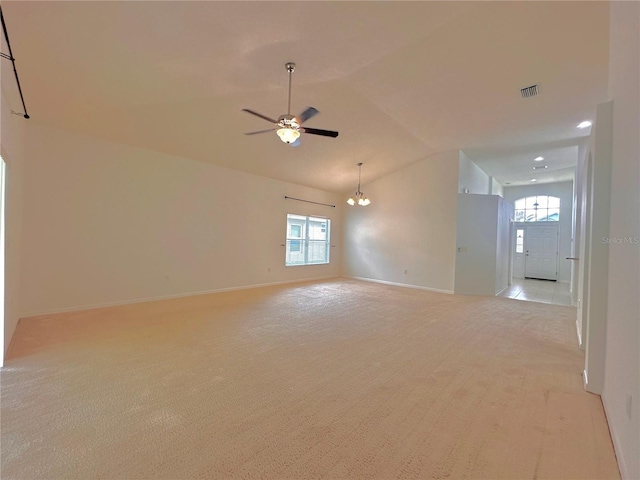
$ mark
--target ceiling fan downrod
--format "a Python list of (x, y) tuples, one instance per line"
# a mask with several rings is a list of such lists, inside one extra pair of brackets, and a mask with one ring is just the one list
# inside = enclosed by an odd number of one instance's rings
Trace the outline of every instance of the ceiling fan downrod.
[(289, 80), (288, 91), (288, 106), (287, 115), (291, 115), (291, 92), (292, 78), (292, 74), (295, 70), (296, 64), (292, 62), (289, 62), (285, 64), (286, 69), (288, 73)]

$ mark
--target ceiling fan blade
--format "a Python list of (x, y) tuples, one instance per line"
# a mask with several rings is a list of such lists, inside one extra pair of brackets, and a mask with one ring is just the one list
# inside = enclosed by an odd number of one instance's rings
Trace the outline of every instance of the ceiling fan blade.
[(261, 114), (249, 109), (243, 109), (241, 110), (251, 114), (259, 117), (272, 123), (276, 124), (278, 123), (277, 120), (275, 120), (271, 118)]
[(302, 113), (297, 116), (297, 118), (299, 125), (302, 125), (303, 123), (319, 113), (319, 111), (313, 107), (309, 107), (302, 112)]
[(268, 129), (264, 130), (249, 132), (245, 133), (245, 135), (252, 135), (276, 131), (276, 128), (271, 128), (273, 129)]
[(317, 135), (325, 136), (334, 138), (338, 136), (339, 132), (320, 129), (310, 128), (305, 127), (305, 128), (300, 129), (302, 130), (306, 133)]

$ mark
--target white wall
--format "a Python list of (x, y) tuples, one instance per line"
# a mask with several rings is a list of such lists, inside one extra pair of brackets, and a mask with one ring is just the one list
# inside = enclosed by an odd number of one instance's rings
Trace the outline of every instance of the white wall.
[(492, 183), (492, 179), (479, 167), (461, 150), (459, 152), (459, 168), (458, 189), (458, 193), (465, 193), (464, 188), (468, 189), (470, 194), (491, 194)]
[[(25, 166), (22, 262), (22, 316), (152, 298), (211, 291), (229, 288), (339, 275), (342, 196), (227, 169), (203, 163), (112, 143), (85, 136), (48, 128), (32, 123), (27, 131), (27, 161)], [(323, 216), (332, 219), (332, 262), (328, 265), (285, 267), (284, 243), (287, 213)], [(285, 195), (338, 205), (334, 208), (283, 199)]]
[[(578, 160), (574, 178), (573, 209), (573, 231), (574, 237), (572, 242), (571, 257), (579, 259), (573, 262), (571, 274), (572, 279), (571, 283), (572, 289), (572, 301), (581, 309), (582, 301), (581, 303), (579, 268), (584, 259), (581, 255), (581, 251), (584, 241), (583, 236), (584, 210), (584, 204), (586, 201), (584, 189), (585, 187), (586, 167), (589, 151), (587, 142), (582, 142), (578, 148)], [(581, 325), (578, 326), (580, 332)], [(577, 317), (580, 321), (581, 316)]]
[(482, 295), (495, 295), (508, 286), (509, 244), (509, 232), (510, 220), (513, 215), (513, 208), (499, 196), (489, 195), (459, 194), (457, 210), (455, 284), (455, 293)]
[(488, 195), (458, 194), (456, 240), (455, 293), (460, 294), (495, 295), (494, 287), (496, 266), (497, 224), (497, 205), (498, 197)]
[(511, 246), (511, 223), (514, 217), (514, 212), (513, 205), (502, 198), (498, 197), (497, 227), (496, 262), (495, 287), (495, 293), (498, 294), (508, 287), (509, 281), (509, 266)]
[[(559, 197), (561, 202), (559, 226), (559, 260), (558, 281), (566, 283), (570, 283), (572, 266), (570, 260), (565, 259), (571, 256), (572, 222), (573, 204), (573, 181), (565, 182), (534, 185), (516, 186), (504, 188), (504, 199), (513, 204), (517, 199), (529, 196), (538, 195), (550, 195)], [(531, 223), (516, 223), (515, 226), (526, 225), (534, 225)]]
[[(640, 100), (639, 96), (640, 84), (640, 5), (636, 2), (611, 2), (610, 31), (610, 94), (613, 101), (613, 144), (611, 201), (609, 235), (613, 238), (632, 238), (632, 243), (609, 243), (609, 256), (605, 375), (604, 390), (602, 396), (623, 478), (640, 479), (640, 302), (638, 298), (640, 290), (640, 246), (637, 242), (640, 236), (640, 145), (638, 140)], [(627, 394), (632, 396), (630, 411), (627, 410)]]
[(494, 177), (490, 177), (491, 181), (491, 187), (490, 194), (494, 195), (498, 195), (502, 197), (504, 197), (504, 191), (502, 186)]
[(613, 112), (612, 102), (605, 102), (597, 106), (596, 117), (590, 137), (590, 158), (592, 158), (591, 190), (591, 204), (587, 210), (588, 242), (589, 249), (585, 254), (588, 258), (585, 275), (588, 286), (585, 291), (587, 298), (583, 300), (587, 307), (586, 312), (587, 330), (585, 346), (585, 384), (588, 391), (601, 395), (604, 387), (605, 366), (606, 329), (608, 294), (608, 263), (609, 249), (603, 239), (609, 236), (609, 226), (611, 182)]
[(582, 273), (588, 266), (589, 260), (587, 253), (590, 248), (590, 238), (587, 234), (587, 211), (589, 206), (587, 200), (587, 191), (590, 184), (590, 172), (589, 168), (591, 154), (588, 145), (579, 146), (578, 161), (576, 169), (574, 192), (575, 235), (572, 247), (572, 257), (579, 259), (573, 262), (573, 285), (572, 300), (577, 304), (577, 318), (576, 323), (579, 345), (581, 349), (585, 349), (586, 333), (586, 323), (583, 319), (586, 314), (585, 300), (586, 296), (586, 278)]
[[(453, 292), (454, 283), (457, 187), (458, 177), (458, 151), (434, 155), (363, 186), (362, 190), (371, 200), (371, 205), (364, 207), (344, 207), (344, 242), (343, 275)], [(348, 194), (344, 194), (341, 203), (346, 201)]]

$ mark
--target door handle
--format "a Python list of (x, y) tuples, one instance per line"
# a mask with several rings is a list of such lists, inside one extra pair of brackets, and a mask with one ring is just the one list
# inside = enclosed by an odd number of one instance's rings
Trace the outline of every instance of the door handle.
[(577, 260), (575, 261), (579, 260), (579, 258), (573, 257), (566, 257), (567, 260)]

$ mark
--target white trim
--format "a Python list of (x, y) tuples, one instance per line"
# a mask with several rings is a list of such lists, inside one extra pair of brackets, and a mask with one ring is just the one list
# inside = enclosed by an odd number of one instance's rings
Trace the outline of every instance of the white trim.
[(6, 271), (5, 252), (6, 224), (6, 211), (5, 207), (6, 203), (5, 197), (6, 185), (6, 165), (4, 160), (0, 154), (0, 330), (0, 348), (2, 353), (0, 355), (0, 368), (4, 365), (5, 354), (8, 350), (5, 344), (6, 339), (5, 336), (5, 297), (6, 293), (5, 282)]
[(581, 329), (577, 318), (576, 321), (576, 329), (578, 341), (578, 345), (580, 349), (583, 349), (583, 346), (581, 334)]
[(427, 287), (409, 284), (400, 283), (381, 280), (363, 277), (351, 276), (344, 276), (342, 277), (358, 280), (394, 286), (430, 291), (439, 293), (450, 294), (455, 293), (451, 290), (446, 290)]
[(509, 284), (506, 286), (501, 290), (495, 294), (495, 296), (499, 296), (501, 294), (506, 290), (508, 289), (510, 285)]
[(274, 282), (216, 289), (204, 291), (191, 292), (161, 296), (140, 298), (136, 299), (101, 303), (47, 310), (25, 313), (21, 315), (21, 319), (31, 317), (87, 310), (140, 303), (186, 297), (241, 290), (288, 284), (300, 283), (312, 281), (324, 280), (334, 278), (339, 278), (333, 274), (332, 276), (324, 276)]
[[(584, 370), (583, 371), (583, 386), (586, 391), (588, 391), (588, 377), (586, 369)], [(590, 393), (592, 393), (591, 391)]]
[(618, 466), (620, 473), (622, 479), (630, 478), (628, 472), (623, 455), (622, 456), (623, 451), (621, 443), (619, 439), (611, 427), (609, 420), (608, 410), (606, 401), (604, 395), (602, 395), (601, 398), (605, 414), (605, 417), (614, 448), (614, 452), (617, 460)]

